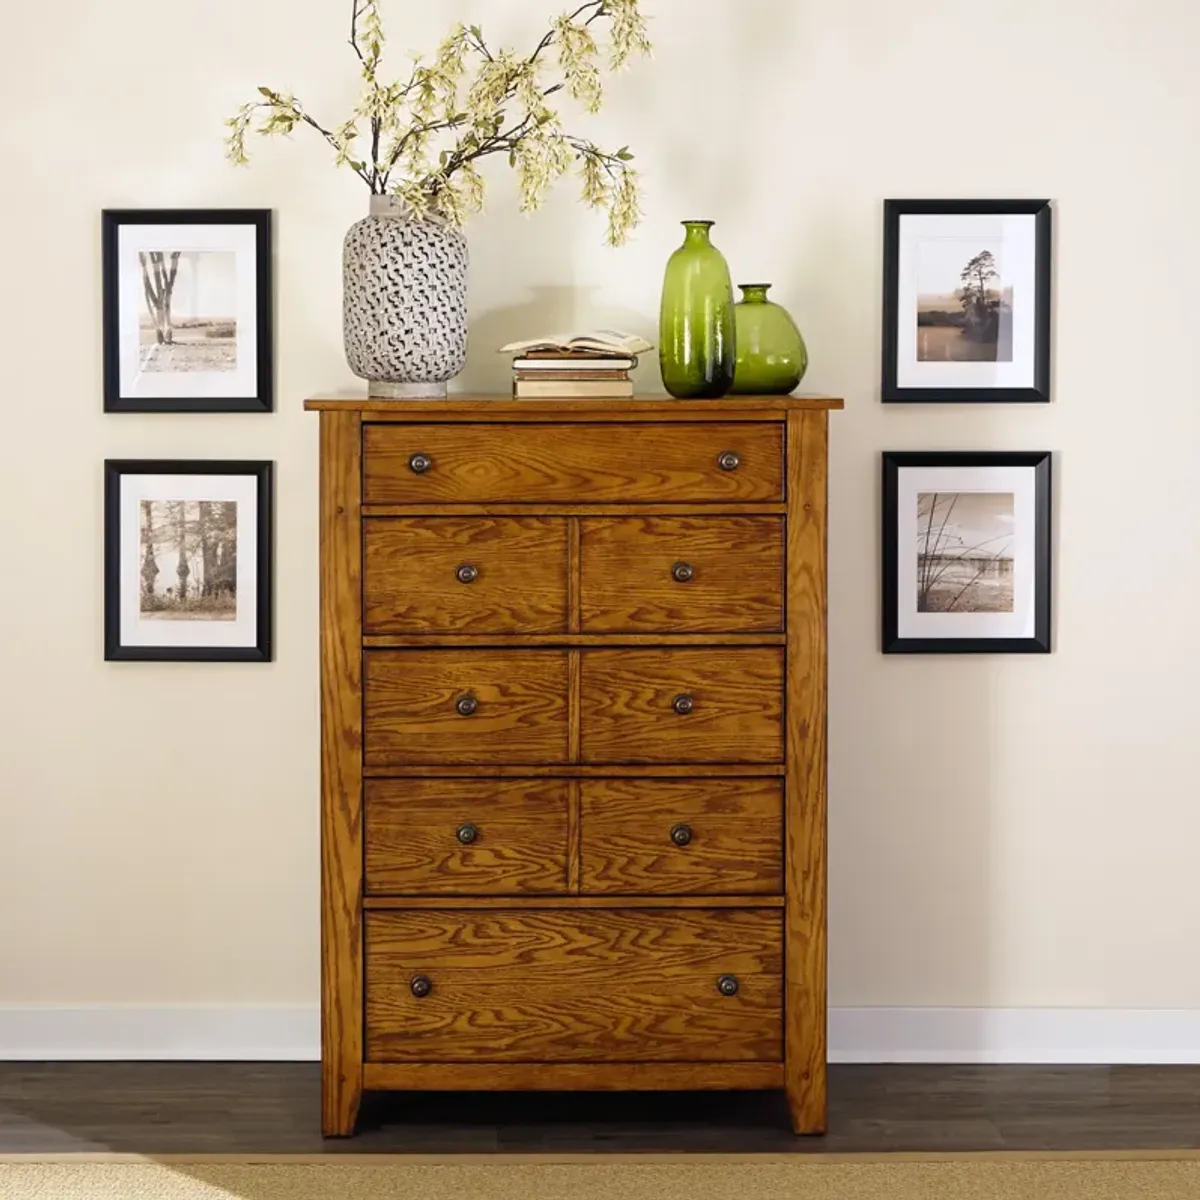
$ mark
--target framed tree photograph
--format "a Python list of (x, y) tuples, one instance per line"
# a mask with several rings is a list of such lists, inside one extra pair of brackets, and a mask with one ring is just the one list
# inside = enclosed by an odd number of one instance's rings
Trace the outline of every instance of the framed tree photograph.
[(1039, 452), (887, 452), (883, 453), (882, 552), (882, 648), (885, 653), (1049, 653), (1051, 648), (1051, 453)]
[(266, 662), (271, 660), (273, 463), (265, 461), (183, 460), (107, 460), (105, 464), (105, 660), (212, 661)]
[(1051, 208), (1048, 200), (887, 200), (884, 217), (884, 261), (882, 397), (883, 402), (1047, 402), (1050, 398), (1051, 352)]
[(104, 406), (106, 412), (267, 412), (273, 409), (272, 228), (270, 210), (105, 210), (102, 215)]

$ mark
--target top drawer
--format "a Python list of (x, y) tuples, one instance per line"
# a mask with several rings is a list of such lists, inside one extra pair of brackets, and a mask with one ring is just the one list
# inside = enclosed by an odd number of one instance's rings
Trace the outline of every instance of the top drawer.
[(770, 422), (672, 423), (656, 424), (368, 424), (364, 426), (363, 501), (369, 504), (535, 502), (601, 503), (779, 501), (783, 499), (783, 425)]

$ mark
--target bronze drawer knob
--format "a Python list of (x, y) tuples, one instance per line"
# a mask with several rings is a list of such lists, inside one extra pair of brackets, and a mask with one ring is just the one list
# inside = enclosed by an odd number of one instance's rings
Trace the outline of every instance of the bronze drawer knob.
[(478, 839), (479, 833), (478, 827), (471, 823), (464, 823), (457, 828), (456, 833), (456, 838), (462, 845), (467, 846), (471, 845)]
[(433, 465), (432, 460), (429, 456), (421, 452), (417, 452), (412, 455), (409, 460), (409, 467), (412, 472), (419, 475), (428, 472)]
[(722, 471), (731, 472), (737, 470), (740, 465), (740, 459), (737, 453), (730, 451), (724, 451), (718, 457), (718, 466)]
[(475, 714), (478, 709), (478, 699), (473, 695), (468, 694), (459, 698), (456, 704), (456, 710), (462, 716), (469, 717)]
[(684, 847), (690, 844), (693, 836), (693, 832), (690, 826), (685, 823), (680, 823), (673, 826), (670, 831), (670, 839), (677, 846)]
[(672, 700), (672, 706), (675, 712), (680, 715), (688, 715), (694, 710), (694, 700), (692, 696), (688, 694), (679, 694)]
[(410, 981), (410, 989), (413, 996), (419, 999), (428, 996), (432, 989), (432, 982), (428, 976), (424, 975), (417, 975)]
[(737, 977), (733, 975), (721, 975), (717, 981), (717, 988), (722, 996), (731, 997), (737, 994), (739, 990), (739, 983)]
[(694, 573), (694, 569), (690, 564), (681, 561), (675, 563), (672, 567), (671, 572), (673, 579), (679, 583), (686, 583), (692, 580)]
[(456, 569), (455, 574), (458, 581), (463, 584), (470, 584), (476, 581), (479, 576), (479, 569), (473, 564), (465, 563), (459, 565)]

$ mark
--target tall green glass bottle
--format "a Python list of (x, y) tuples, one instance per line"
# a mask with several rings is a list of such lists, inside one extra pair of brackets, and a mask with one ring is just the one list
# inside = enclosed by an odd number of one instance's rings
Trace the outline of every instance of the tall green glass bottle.
[(734, 307), (730, 274), (725, 258), (709, 239), (710, 221), (691, 220), (682, 222), (686, 230), (684, 242), (668, 259), (662, 291), (659, 348), (662, 379), (668, 393), (678, 398), (713, 398), (725, 395), (733, 382), (735, 359)]
[(787, 310), (766, 298), (770, 284), (738, 284), (744, 298), (735, 305), (736, 359), (732, 393), (765, 395), (791, 393), (799, 383), (808, 367), (808, 352), (803, 336)]

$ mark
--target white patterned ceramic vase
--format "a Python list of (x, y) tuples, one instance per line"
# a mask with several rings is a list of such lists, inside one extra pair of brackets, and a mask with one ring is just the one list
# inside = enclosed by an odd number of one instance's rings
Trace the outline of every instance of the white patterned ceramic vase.
[(396, 197), (372, 195), (370, 214), (351, 227), (345, 239), (343, 256), (345, 352), (352, 372), (369, 382), (369, 396), (387, 398), (444, 397), (448, 381), (463, 370), (466, 360), (467, 328), (466, 313), (467, 241), (460, 231), (438, 220), (412, 220)]

